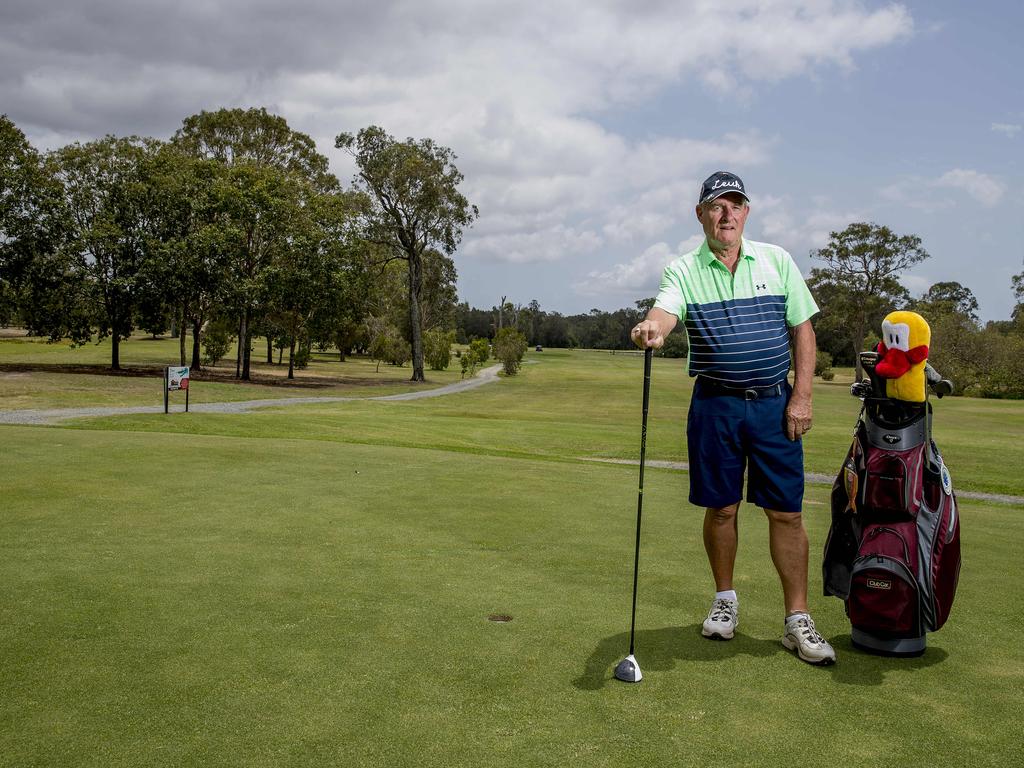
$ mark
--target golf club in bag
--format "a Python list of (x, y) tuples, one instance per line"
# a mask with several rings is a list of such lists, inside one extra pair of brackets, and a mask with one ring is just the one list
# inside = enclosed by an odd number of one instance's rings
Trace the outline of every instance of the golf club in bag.
[(640, 552), (645, 456), (650, 385), (653, 349), (649, 347), (645, 351), (643, 396), (642, 401), (642, 422), (640, 456), (639, 485), (637, 508), (633, 586), (629, 654), (615, 667), (614, 677), (625, 682), (641, 682), (642, 673), (634, 654), (638, 575), (639, 556)]
[[(843, 599), (850, 622), (853, 645), (874, 654), (915, 657), (926, 650), (926, 633), (938, 630), (947, 619), (955, 595), (960, 568), (960, 515), (949, 472), (931, 435), (932, 409), (925, 394), (924, 402), (911, 402), (887, 396), (886, 382), (875, 370), (880, 358), (877, 352), (862, 352), (859, 358), (869, 378), (851, 385), (851, 394), (864, 400), (852, 444), (835, 481), (831, 495), (832, 522), (826, 542), (823, 563), (823, 593)], [(952, 392), (952, 384), (927, 365), (924, 372), (927, 384), (939, 398)]]

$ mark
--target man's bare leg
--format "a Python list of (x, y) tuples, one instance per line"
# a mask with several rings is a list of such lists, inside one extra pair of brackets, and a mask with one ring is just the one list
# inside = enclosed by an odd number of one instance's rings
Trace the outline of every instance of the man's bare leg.
[(768, 518), (771, 556), (782, 585), (786, 615), (807, 611), (808, 573), (808, 540), (800, 513), (779, 512), (765, 509), (765, 513)]
[(717, 591), (721, 592), (733, 589), (733, 575), (738, 543), (738, 513), (739, 502), (726, 508), (706, 508), (703, 532), (704, 544)]

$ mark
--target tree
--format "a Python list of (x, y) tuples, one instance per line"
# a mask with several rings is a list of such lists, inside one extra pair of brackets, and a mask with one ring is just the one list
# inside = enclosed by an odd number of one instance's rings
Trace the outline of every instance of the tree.
[[(108, 137), (85, 144), (76, 143), (59, 149), (53, 156), (55, 172), (63, 187), (65, 206), (71, 231), (65, 250), (67, 272), (81, 280), (81, 296), (85, 301), (88, 322), (101, 339), (109, 335), (112, 341), (111, 369), (119, 369), (119, 344), (129, 337), (133, 328), (140, 287), (139, 279), (149, 243), (153, 234), (152, 221), (144, 202), (148, 181), (149, 159), (159, 145), (153, 139)], [(85, 343), (84, 325), (79, 318), (70, 326), (64, 318), (49, 317), (46, 330), (52, 338), (67, 336), (80, 343)]]
[(156, 230), (142, 274), (142, 303), (147, 312), (166, 315), (183, 329), (178, 335), (180, 364), (186, 365), (186, 341), (184, 327), (192, 327), (191, 368), (199, 371), (204, 359), (200, 354), (201, 336), (206, 325), (219, 311), (222, 315), (227, 294), (231, 251), (231, 238), (225, 211), (226, 170), (215, 161), (190, 155), (180, 144), (170, 143), (161, 146), (154, 160), (148, 191), (148, 203)]
[(1016, 325), (1020, 327), (1024, 330), (1024, 272), (1012, 276), (1011, 281), (1012, 288), (1015, 300), (1015, 305), (1011, 316)]
[(441, 327), (450, 328), (454, 323), (454, 312), (457, 300), (457, 272), (453, 259), (434, 249), (430, 249), (424, 254), (423, 265), (423, 284), (421, 302), (421, 322), (423, 328)]
[(182, 151), (198, 159), (212, 162), (223, 171), (215, 176), (219, 205), (216, 221), (220, 246), (224, 248), (231, 265), (224, 300), (231, 304), (239, 316), (239, 377), (250, 379), (251, 343), (253, 328), (268, 309), (267, 276), (272, 262), (292, 241), (304, 195), (296, 189), (308, 188), (314, 193), (331, 193), (338, 188), (337, 179), (329, 172), (327, 158), (319, 154), (311, 137), (290, 128), (284, 118), (269, 113), (263, 108), (205, 111), (187, 118), (172, 140)]
[(490, 346), (486, 338), (481, 338), (472, 340), (469, 345), (470, 351), (478, 362), (482, 364), (488, 360), (490, 355)]
[(316, 314), (329, 315), (339, 309), (338, 294), (343, 290), (344, 250), (345, 230), (352, 211), (350, 196), (342, 192), (317, 194), (315, 190), (307, 189), (297, 177), (288, 177), (295, 186), (296, 204), (292, 209), (288, 239), (273, 254), (266, 276), (268, 299), (267, 303), (272, 321), (283, 330), (289, 341), (289, 379), (294, 378), (296, 345), (300, 339), (309, 339), (308, 329)]
[(927, 319), (948, 314), (955, 314), (965, 318), (974, 324), (978, 323), (978, 302), (972, 291), (957, 282), (940, 282), (932, 285), (921, 298), (913, 303), (913, 309)]
[(424, 352), (426, 362), (432, 370), (438, 371), (447, 369), (450, 363), (451, 355), (451, 346), (455, 339), (455, 333), (451, 331), (445, 331), (439, 328), (429, 329), (424, 334)]
[(62, 188), (52, 173), (53, 167), (31, 145), (17, 126), (4, 115), (0, 115), (0, 325), (20, 321), (34, 329), (53, 328), (61, 322), (67, 327), (76, 329), (75, 336), (88, 336), (90, 324), (83, 313), (78, 294), (81, 286), (60, 248), (68, 233), (68, 222), (64, 211)]
[(17, 294), (21, 276), (27, 260), (25, 237), (31, 229), (31, 224), (36, 212), (34, 202), (40, 165), (40, 159), (23, 134), (5, 115), (0, 115), (0, 324), (6, 324), (12, 321), (17, 311)]
[(454, 163), (456, 157), (450, 149), (438, 145), (431, 139), (397, 141), (380, 127), (370, 126), (355, 134), (343, 133), (337, 136), (335, 146), (351, 155), (356, 161), (357, 173), (353, 180), (354, 188), (365, 195), (364, 220), (364, 237), (370, 242), (386, 248), (388, 257), (405, 260), (408, 268), (409, 319), (413, 366), (412, 381), (424, 381), (423, 327), (422, 316), (424, 258), (428, 250), (436, 249), (451, 257), (461, 239), (462, 230), (478, 217), (478, 210), (457, 189), (463, 178)]
[(493, 351), (495, 358), (502, 362), (505, 374), (510, 376), (516, 374), (520, 367), (527, 348), (527, 342), (525, 337), (513, 327), (506, 327), (499, 330), (496, 335), (493, 346)]
[(858, 354), (869, 329), (879, 325), (883, 317), (909, 300), (908, 291), (899, 283), (898, 275), (906, 269), (927, 259), (929, 255), (923, 248), (919, 237), (912, 235), (899, 236), (887, 227), (871, 223), (853, 223), (841, 232), (832, 232), (828, 245), (811, 253), (812, 258), (825, 262), (825, 268), (813, 268), (807, 283), (822, 310), (816, 324), (846, 339), (847, 349), (853, 353), (858, 380), (863, 376)]

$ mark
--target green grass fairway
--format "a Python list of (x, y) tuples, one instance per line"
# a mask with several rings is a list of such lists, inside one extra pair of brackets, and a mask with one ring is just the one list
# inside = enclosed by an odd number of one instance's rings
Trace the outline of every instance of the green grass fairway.
[[(780, 646), (781, 595), (767, 552), (767, 527), (759, 511), (744, 509), (737, 576), (742, 620), (735, 641), (715, 644), (698, 636), (712, 588), (700, 538), (701, 512), (685, 504), (685, 473), (649, 468), (646, 477), (637, 649), (645, 680), (631, 686), (611, 679), (613, 666), (628, 650), (637, 468), (583, 461), (595, 457), (637, 458), (642, 357), (548, 350), (530, 354), (520, 376), (465, 393), (432, 400), (305, 405), (247, 414), (164, 414), (74, 421), (55, 427), (0, 426), (4, 448), (0, 499), (0, 766), (709, 766), (962, 766), (1018, 765), (1024, 758), (1018, 729), (1024, 710), (1024, 603), (1019, 563), (1024, 517), (1013, 505), (962, 502), (964, 565), (954, 614), (919, 660), (884, 659), (854, 651), (840, 601), (820, 595), (820, 552), (828, 524), (827, 485), (809, 486), (805, 516), (812, 544), (812, 610), (840, 655), (837, 666), (819, 670), (798, 661)], [(1008, 477), (1021, 462), (1024, 404), (946, 399), (935, 405), (937, 436), (959, 487), (1024, 495), (1024, 478)], [(683, 430), (689, 385), (679, 361), (657, 360), (647, 455), (652, 459), (685, 460)], [(844, 454), (858, 406), (841, 385), (818, 386), (815, 425), (807, 440), (808, 470), (832, 473)]]

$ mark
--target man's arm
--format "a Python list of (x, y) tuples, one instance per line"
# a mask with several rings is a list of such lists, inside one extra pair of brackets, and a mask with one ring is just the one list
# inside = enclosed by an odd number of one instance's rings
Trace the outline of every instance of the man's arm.
[(809, 319), (790, 329), (793, 346), (794, 368), (794, 382), (793, 391), (785, 412), (787, 437), (791, 440), (797, 440), (812, 427), (812, 386), (816, 355), (816, 337)]
[[(673, 314), (656, 307), (648, 312), (646, 319), (633, 328), (631, 332), (631, 338), (634, 344), (641, 348), (651, 347), (657, 349), (662, 347), (666, 337), (676, 325), (678, 318)], [(812, 354), (812, 373), (813, 371), (813, 352)]]

